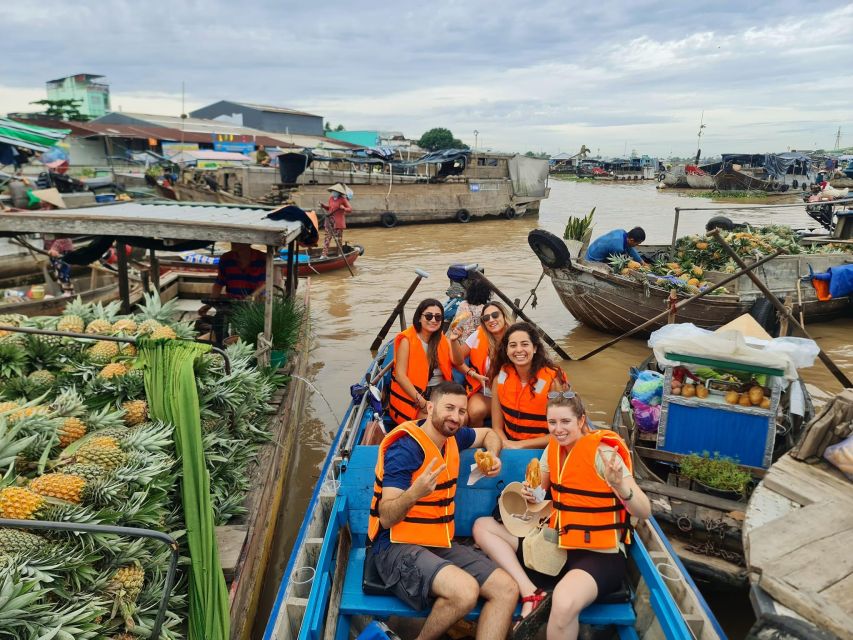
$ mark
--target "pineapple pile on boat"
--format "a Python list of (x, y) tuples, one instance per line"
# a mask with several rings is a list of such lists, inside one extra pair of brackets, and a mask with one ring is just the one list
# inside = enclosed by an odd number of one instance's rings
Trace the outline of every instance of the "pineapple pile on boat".
[[(185, 475), (175, 446), (175, 424), (153, 417), (140, 356), (148, 344), (161, 344), (196, 336), (191, 324), (174, 321), (177, 300), (162, 303), (153, 293), (131, 314), (118, 315), (119, 301), (106, 305), (71, 302), (60, 317), (0, 315), (0, 395), (0, 466), (5, 470), (0, 486), (0, 617), (4, 638), (186, 638), (189, 618), (198, 614), (190, 587), (190, 562), (201, 571), (200, 559), (190, 558), (181, 485)], [(223, 353), (204, 353), (195, 361), (194, 372), (199, 400), (204, 460), (209, 478), (213, 520), (209, 526), (224, 525), (245, 515), (244, 498), (249, 490), (248, 467), (267, 438), (267, 403), (277, 386), (270, 373), (253, 365), (254, 348), (238, 341)], [(39, 528), (40, 522), (85, 526), (130, 527), (158, 532), (176, 539), (182, 559), (174, 580), (169, 569), (172, 550), (156, 540), (106, 533)], [(17, 331), (30, 329), (87, 334), (90, 339)], [(140, 338), (139, 346), (114, 338)]]

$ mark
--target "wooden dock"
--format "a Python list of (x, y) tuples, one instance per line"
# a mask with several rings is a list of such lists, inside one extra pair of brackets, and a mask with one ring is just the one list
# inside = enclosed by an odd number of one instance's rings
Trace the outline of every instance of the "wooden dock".
[(747, 511), (744, 529), (744, 545), (750, 580), (780, 605), (784, 614), (798, 616), (845, 640), (853, 640), (853, 553), (850, 548), (853, 537), (853, 484), (828, 463), (807, 464), (785, 455), (774, 464), (752, 495)]

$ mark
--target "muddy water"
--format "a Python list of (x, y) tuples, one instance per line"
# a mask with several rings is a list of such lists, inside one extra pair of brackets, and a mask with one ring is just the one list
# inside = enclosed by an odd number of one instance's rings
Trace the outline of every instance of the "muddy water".
[[(561, 236), (568, 215), (585, 215), (595, 206), (595, 235), (617, 228), (645, 227), (648, 243), (668, 243), (671, 237), (674, 207), (733, 206), (672, 191), (657, 191), (652, 183), (626, 185), (552, 181), (550, 198), (543, 202), (539, 218), (480, 221), (463, 224), (421, 225), (347, 230), (346, 239), (365, 246), (365, 254), (356, 262), (354, 279), (345, 270), (322, 275), (311, 279), (311, 313), (314, 336), (311, 381), (317, 387), (299, 437), (300, 448), (291, 474), (275, 552), (279, 573), (283, 570), (328, 446), (349, 402), (349, 386), (363, 373), (370, 360), (369, 346), (396, 302), (415, 277), (414, 268), (426, 270), (431, 276), (422, 281), (408, 308), (408, 319), (418, 300), (425, 297), (444, 298), (448, 283), (446, 269), (451, 263), (477, 263), (484, 267), (486, 275), (511, 298), (526, 300), (543, 271), (526, 241), (529, 230), (539, 227)], [(596, 421), (609, 422), (626, 381), (626, 370), (650, 355), (643, 339), (628, 339), (586, 361), (561, 363)], [(536, 290), (536, 307), (524, 310), (571, 355), (580, 356), (612, 337), (580, 325), (563, 307), (546, 276)], [(853, 376), (853, 320), (847, 319), (811, 327), (814, 337), (849, 376)], [(814, 226), (810, 219), (798, 209), (765, 209), (760, 212), (740, 212), (730, 215), (734, 220)], [(833, 393), (841, 388), (821, 364), (803, 373), (817, 395)], [(682, 212), (678, 235), (703, 231), (706, 220), (717, 212)], [(738, 614), (751, 615), (745, 599)]]

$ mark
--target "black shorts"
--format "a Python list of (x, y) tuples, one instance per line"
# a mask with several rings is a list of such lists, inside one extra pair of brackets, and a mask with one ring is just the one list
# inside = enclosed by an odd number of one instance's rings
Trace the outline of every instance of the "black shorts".
[[(571, 570), (577, 569), (585, 572), (593, 578), (598, 588), (598, 599), (619, 590), (623, 582), (627, 567), (625, 555), (621, 552), (613, 553), (604, 553), (590, 550), (570, 549), (567, 553), (567, 561), (560, 573), (555, 576), (540, 573), (525, 567), (525, 571), (535, 585), (539, 588), (547, 590), (553, 590), (558, 582)], [(523, 540), (519, 539), (517, 554), (518, 558), (523, 568), (524, 564), (522, 546)]]

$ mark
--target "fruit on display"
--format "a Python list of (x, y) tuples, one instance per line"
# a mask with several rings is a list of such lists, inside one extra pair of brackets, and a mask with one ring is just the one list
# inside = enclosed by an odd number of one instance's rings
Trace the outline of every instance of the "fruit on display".
[(682, 386), (681, 395), (685, 397), (694, 397), (696, 394), (696, 388), (693, 384), (687, 383)]
[(735, 390), (730, 390), (725, 394), (724, 398), (726, 403), (731, 404), (738, 404), (740, 398), (740, 394)]
[(739, 395), (738, 404), (741, 406), (749, 407), (752, 406), (748, 393), (742, 393)]
[[(193, 326), (175, 321), (176, 304), (148, 296), (136, 314), (118, 316), (118, 304), (96, 305), (72, 301), (60, 318), (0, 318), (3, 326), (31, 326), (93, 336), (88, 339), (11, 333), (0, 340), (0, 518), (77, 522), (149, 528), (175, 534), (187, 559), (180, 485), (180, 467), (174, 446), (172, 425), (150, 417), (142, 369), (135, 364), (139, 354), (133, 345), (98, 338), (103, 335), (182, 339), (193, 338)], [(148, 637), (161, 598), (164, 570), (169, 564), (169, 550), (159, 543), (127, 537), (0, 529), (0, 583), (4, 596), (24, 602), (14, 616), (22, 631), (10, 638), (60, 637), (99, 640)], [(245, 514), (244, 498), (250, 488), (249, 468), (268, 439), (268, 403), (276, 387), (271, 374), (253, 366), (253, 346), (240, 342), (227, 347), (233, 373), (225, 376), (223, 358), (210, 352), (196, 360), (195, 374), (203, 425), (203, 439), (215, 525), (224, 525)], [(161, 634), (162, 640), (179, 640), (187, 636), (189, 559), (182, 561)], [(0, 602), (0, 636), (3, 629), (4, 604)]]
[(709, 397), (709, 390), (704, 385), (700, 385), (696, 387), (696, 397), (703, 399)]
[(751, 404), (756, 406), (761, 404), (764, 398), (764, 392), (762, 388), (758, 386), (754, 386), (749, 389), (748, 394), (749, 399)]
[(771, 407), (771, 402), (770, 398), (766, 397), (763, 397), (760, 403), (760, 408), (765, 409), (770, 409)]

